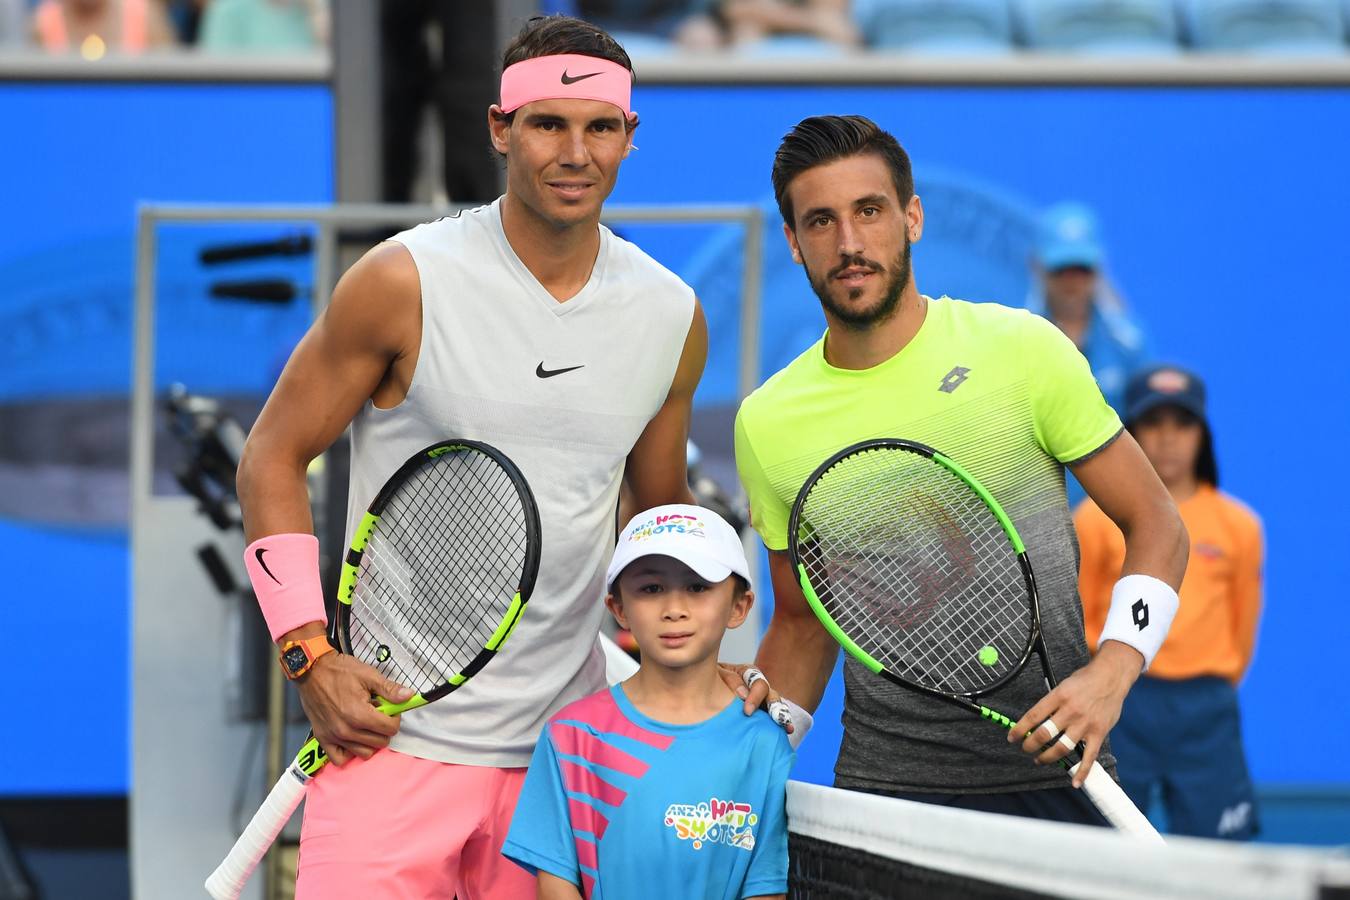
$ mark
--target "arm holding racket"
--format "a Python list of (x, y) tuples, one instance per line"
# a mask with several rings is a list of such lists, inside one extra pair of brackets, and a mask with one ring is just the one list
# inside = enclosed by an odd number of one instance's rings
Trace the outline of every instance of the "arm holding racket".
[[(1189, 539), (1173, 501), (1132, 436), (1126, 431), (1104, 450), (1074, 468), (1074, 473), (1089, 495), (1123, 533), (1127, 545), (1122, 574), (1142, 574), (1157, 579), (1174, 592), (1179, 588), (1187, 562)], [(1074, 785), (1082, 786), (1090, 774), (1105, 737), (1117, 721), (1126, 695), (1145, 666), (1144, 644), (1137, 648), (1119, 640), (1105, 639), (1088, 665), (1066, 678), (1017, 722), (1009, 734), (1009, 741), (1021, 741), (1026, 752), (1036, 754), (1039, 762), (1052, 762), (1066, 756), (1078, 741), (1084, 744), (1083, 760), (1073, 775)], [(1061, 731), (1069, 739), (1041, 752), (1046, 743)], [(1048, 733), (1043, 723), (1051, 719), (1058, 727)], [(1164, 636), (1168, 621), (1153, 624)], [(1162, 642), (1162, 634), (1151, 637), (1153, 648)]]
[[(400, 244), (383, 244), (369, 252), (341, 278), (330, 303), (294, 351), (245, 443), (236, 480), (248, 542), (266, 535), (314, 532), (306, 480), (306, 467), (338, 438), (368, 398), (387, 408), (400, 402), (410, 384), (421, 336), (420, 283), (412, 258)], [(396, 700), (411, 693), (387, 682), (374, 669), (354, 659), (326, 653), (297, 684), (307, 717), (333, 762), (341, 766), (355, 755), (366, 757), (385, 745), (398, 728), (398, 719), (382, 715), (368, 704), (372, 691)], [(324, 623), (315, 620), (279, 636), (278, 643), (323, 635)]]

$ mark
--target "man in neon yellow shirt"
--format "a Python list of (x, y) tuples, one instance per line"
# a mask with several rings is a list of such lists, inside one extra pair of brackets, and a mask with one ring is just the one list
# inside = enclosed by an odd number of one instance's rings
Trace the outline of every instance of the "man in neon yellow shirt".
[[(1028, 711), (1008, 736), (1045, 763), (1064, 755), (1042, 723), (1050, 717), (1073, 740), (1086, 744), (1080, 781), (1094, 759), (1112, 765), (1103, 743), (1132, 684), (1161, 644), (1174, 612), (1189, 546), (1177, 510), (1140, 450), (1101, 395), (1080, 352), (1051, 323), (1024, 311), (921, 295), (910, 265), (910, 245), (921, 238), (924, 220), (905, 152), (893, 137), (865, 118), (825, 116), (803, 120), (784, 139), (774, 160), (773, 179), (788, 242), (822, 303), (828, 330), (816, 343), (744, 401), (736, 422), (736, 463), (750, 499), (753, 524), (768, 547), (776, 607), (756, 660), (779, 692), (810, 710), (817, 706), (839, 650), (811, 613), (787, 559), (787, 519), (798, 489), (818, 464), (838, 449), (869, 437), (903, 437), (933, 445), (971, 471), (1005, 507), (1026, 543), (1037, 574), (1046, 644), (1058, 672), (1070, 674), (1049, 694), (1035, 665), (999, 692), (999, 704)], [(1032, 767), (985, 724), (947, 703), (903, 690), (871, 674), (850, 658), (846, 663), (845, 731), (836, 771), (836, 785), (951, 805), (1044, 818), (1102, 824), (1091, 804), (1068, 787), (1058, 766)], [(1077, 550), (1064, 485), (1066, 465), (1127, 537), (1127, 558), (1098, 654), (1089, 661), (1077, 588)], [(1146, 627), (1130, 618), (1136, 598), (1149, 604)]]

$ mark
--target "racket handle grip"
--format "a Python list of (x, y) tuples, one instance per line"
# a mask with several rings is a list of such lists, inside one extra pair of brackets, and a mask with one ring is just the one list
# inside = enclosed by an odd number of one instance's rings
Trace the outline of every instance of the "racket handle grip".
[(249, 878), (303, 799), (309, 777), (293, 763), (282, 775), (240, 836), (229, 853), (205, 882), (205, 890), (216, 900), (237, 900)]
[[(1163, 844), (1163, 839), (1147, 818), (1133, 803), (1111, 776), (1101, 766), (1094, 763), (1083, 784), (1083, 789), (1103, 816), (1118, 830), (1129, 835), (1152, 843)], [(1074, 765), (1070, 770), (1071, 775), (1081, 766), (1081, 762)]]
[[(1139, 810), (1105, 769), (1094, 761), (1081, 787), (1097, 809), (1117, 830), (1153, 843), (1162, 844), (1164, 840), (1144, 814)], [(1057, 741), (1071, 751), (1077, 751), (1076, 743), (1062, 733)], [(1048, 718), (1043, 724), (1053, 734), (1060, 731)], [(1069, 773), (1074, 776), (1082, 766), (1081, 760), (1069, 767)]]

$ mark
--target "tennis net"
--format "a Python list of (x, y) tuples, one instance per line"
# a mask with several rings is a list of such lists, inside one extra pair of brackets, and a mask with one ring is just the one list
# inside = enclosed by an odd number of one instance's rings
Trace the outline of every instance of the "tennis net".
[(1310, 848), (1239, 845), (1185, 838), (1169, 838), (1166, 846), (1146, 845), (1107, 830), (951, 809), (790, 781), (788, 791), (790, 871), (789, 897), (807, 900), (852, 900), (864, 898), (921, 898), (925, 900), (1015, 898), (1107, 898), (1125, 900), (1196, 898), (1227, 900), (1350, 900), (1350, 854)]

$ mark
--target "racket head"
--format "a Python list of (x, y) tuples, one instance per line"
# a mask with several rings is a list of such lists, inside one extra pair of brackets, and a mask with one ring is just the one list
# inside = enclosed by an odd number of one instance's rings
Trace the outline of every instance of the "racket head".
[(412, 456), (386, 481), (357, 527), (344, 562), (334, 631), (340, 649), (375, 668), (387, 677), (419, 692), (404, 708), (431, 702), (455, 690), (490, 661), (512, 632), (528, 602), (537, 577), (542, 542), (539, 515), (532, 492), (516, 465), (499, 450), (483, 442), (454, 439), (432, 444)]
[(790, 559), (813, 611), (836, 640), (869, 669), (918, 690), (951, 698), (974, 698), (998, 689), (1020, 673), (1040, 639), (1035, 581), (1019, 535), (995, 499), (966, 471), (930, 446), (902, 439), (875, 439), (848, 446), (822, 463), (804, 483), (792, 508), (788, 530)]

